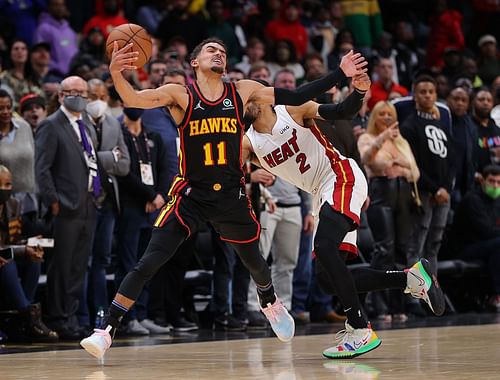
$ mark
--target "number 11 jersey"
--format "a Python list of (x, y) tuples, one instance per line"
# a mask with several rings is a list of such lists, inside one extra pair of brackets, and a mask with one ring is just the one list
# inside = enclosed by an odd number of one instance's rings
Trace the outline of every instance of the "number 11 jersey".
[(221, 184), (222, 188), (240, 186), (243, 177), (241, 151), (244, 128), (242, 121), (243, 106), (240, 98), (233, 83), (224, 83), (224, 90), (222, 96), (215, 101), (208, 101), (202, 94), (196, 82), (188, 86), (189, 102), (184, 118), (179, 126), (180, 141), (179, 168), (180, 177), (187, 179), (190, 184), (194, 186), (198, 184), (203, 185)]

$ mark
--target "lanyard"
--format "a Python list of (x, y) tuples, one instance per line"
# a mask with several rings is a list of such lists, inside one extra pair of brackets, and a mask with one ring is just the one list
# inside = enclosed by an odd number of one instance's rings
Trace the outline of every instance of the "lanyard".
[[(151, 154), (146, 131), (142, 132), (146, 149), (148, 163), (151, 164), (152, 162), (151, 158)], [(142, 163), (141, 154), (137, 140), (136, 136), (132, 134), (131, 134), (135, 149), (140, 163)]]

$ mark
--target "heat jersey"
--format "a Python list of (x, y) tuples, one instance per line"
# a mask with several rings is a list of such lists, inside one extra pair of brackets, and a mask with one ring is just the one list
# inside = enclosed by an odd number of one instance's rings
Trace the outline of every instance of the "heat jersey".
[(224, 93), (218, 100), (212, 102), (204, 98), (197, 84), (195, 83), (187, 86), (189, 101), (184, 118), (179, 126), (180, 143), (179, 164), (179, 171), (180, 177), (188, 180), (191, 185), (196, 186), (196, 184), (209, 185), (216, 184), (215, 190), (229, 186), (239, 186), (244, 175), (242, 169), (241, 152), (242, 138), (244, 131), (244, 126), (241, 120), (243, 105), (233, 83), (224, 83)]
[(359, 216), (362, 205), (366, 198), (367, 190), (366, 179), (356, 162), (341, 155), (320, 131), (317, 126), (306, 128), (295, 122), (283, 105), (274, 106), (277, 118), (271, 134), (257, 132), (252, 125), (246, 133), (263, 168), (302, 189), (314, 195), (314, 207), (317, 212), (324, 202), (328, 202), (335, 210), (350, 217), (355, 223), (359, 224)]

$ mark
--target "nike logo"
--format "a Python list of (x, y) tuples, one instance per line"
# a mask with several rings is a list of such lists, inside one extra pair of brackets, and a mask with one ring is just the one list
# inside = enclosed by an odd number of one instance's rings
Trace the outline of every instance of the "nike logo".
[(366, 338), (364, 338), (361, 342), (357, 343), (359, 342), (353, 342), (354, 347), (356, 350), (360, 348), (364, 345), (365, 345), (368, 339)]
[(201, 106), (201, 101), (200, 99), (194, 109), (195, 110), (199, 109), (204, 110), (206, 109)]

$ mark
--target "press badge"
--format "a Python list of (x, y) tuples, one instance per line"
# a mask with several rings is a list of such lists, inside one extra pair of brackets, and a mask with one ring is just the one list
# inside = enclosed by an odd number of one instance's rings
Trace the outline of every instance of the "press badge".
[(143, 184), (153, 186), (154, 184), (154, 180), (152, 170), (152, 166), (150, 163), (146, 164), (144, 163), (140, 163), (141, 180)]

